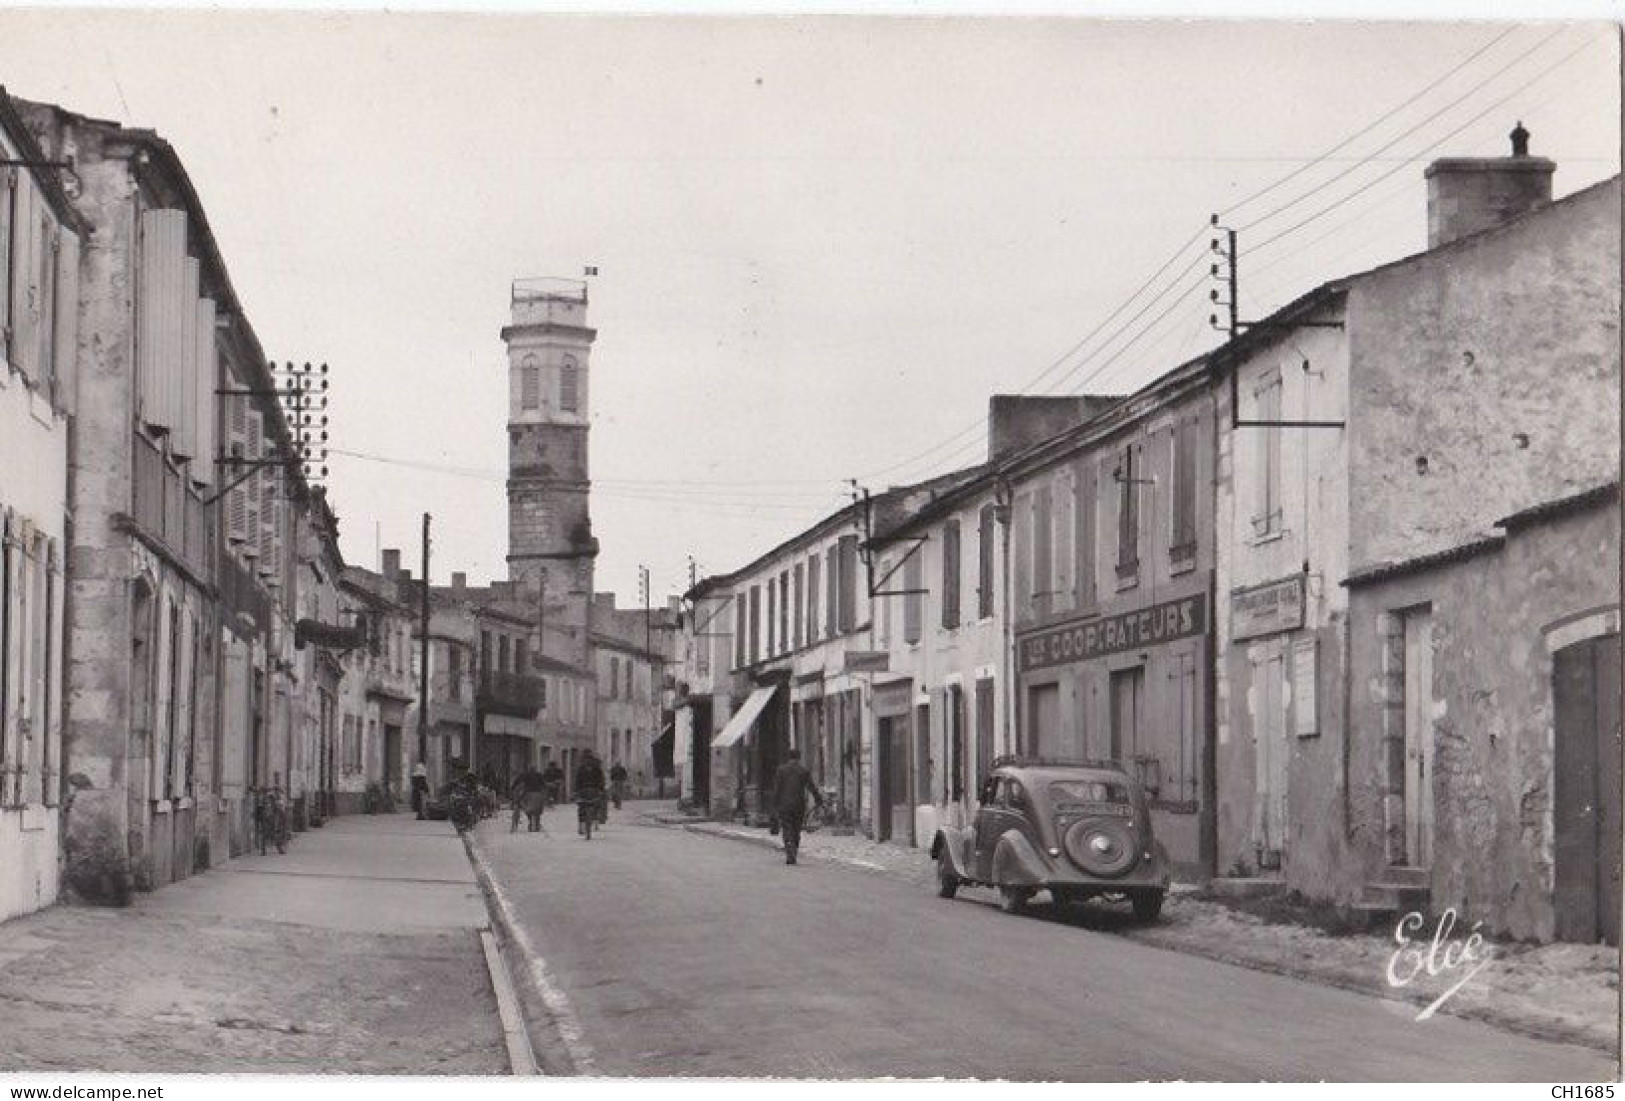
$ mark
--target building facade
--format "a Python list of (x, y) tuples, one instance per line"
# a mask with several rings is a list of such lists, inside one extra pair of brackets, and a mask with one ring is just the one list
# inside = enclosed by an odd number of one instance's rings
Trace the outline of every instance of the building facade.
[[(0, 166), (0, 255), (11, 261), (0, 265), (0, 475), (0, 920), (49, 905), (58, 898), (64, 777), (63, 732), (64, 609), (71, 421), (75, 414), (78, 361), (80, 252), (83, 227), (54, 169)], [(45, 157), (5, 93), (0, 88), (0, 160), (42, 162)]]
[[(1444, 635), (1442, 616), (1463, 623), (1463, 606), (1395, 603), (1393, 592), (1360, 581), (1500, 539), (1495, 522), (1591, 489), (1614, 478), (1619, 463), (1619, 179), (1551, 202), (1551, 164), (1523, 151), (1506, 158), (1438, 161), (1428, 172), (1431, 239), (1425, 253), (1317, 288), (1215, 354), (1219, 364), (1218, 735), (1220, 871), (1274, 877), (1309, 896), (1376, 911), (1460, 902), (1491, 926), (1544, 938), (1561, 926), (1552, 908), (1553, 795), (1552, 704), (1531, 705), (1527, 674), (1478, 665), (1464, 634)], [(1544, 869), (1516, 881), (1538, 897), (1516, 906), (1468, 885), (1483, 860), (1512, 859), (1509, 848), (1484, 847), (1483, 816), (1506, 788), (1518, 790), (1523, 839)], [(1543, 592), (1553, 619), (1523, 626), (1519, 646), (1571, 615), (1618, 599), (1612, 589), (1553, 565), (1560, 577), (1528, 578), (1527, 590)], [(1494, 724), (1465, 726), (1456, 678), (1477, 667), (1509, 710)], [(1475, 558), (1478, 571), (1519, 559), (1508, 533), (1506, 549)], [(1355, 615), (1353, 593), (1387, 606)], [(1471, 812), (1461, 802), (1468, 787), (1483, 804)]]
[(1017, 751), (1023, 754), (1116, 761), (1145, 785), (1156, 834), (1183, 875), (1209, 875), (1213, 864), (1211, 736), (1213, 533), (1212, 461), (1214, 412), (1207, 363), (1197, 359), (1173, 371), (1069, 431), (1011, 458), (1004, 466), (1013, 506), (1010, 569)]

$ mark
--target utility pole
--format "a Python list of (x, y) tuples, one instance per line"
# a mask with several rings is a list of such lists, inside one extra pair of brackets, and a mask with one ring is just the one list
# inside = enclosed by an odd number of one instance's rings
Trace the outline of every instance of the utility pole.
[(430, 513), (424, 512), (422, 519), (421, 586), (420, 597), (420, 660), (419, 683), (418, 751), (418, 763), (426, 765), (428, 736), (429, 678), (430, 570)]

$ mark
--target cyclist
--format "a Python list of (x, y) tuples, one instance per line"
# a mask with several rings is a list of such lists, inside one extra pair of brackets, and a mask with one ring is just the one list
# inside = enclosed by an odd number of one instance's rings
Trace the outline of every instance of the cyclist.
[(599, 821), (605, 792), (605, 774), (599, 760), (593, 750), (586, 750), (576, 770), (574, 780), (578, 811), (578, 834), (590, 838), (590, 824)]

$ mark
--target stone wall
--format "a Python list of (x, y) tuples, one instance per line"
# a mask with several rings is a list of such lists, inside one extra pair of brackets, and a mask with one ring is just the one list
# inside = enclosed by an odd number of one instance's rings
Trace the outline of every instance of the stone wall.
[(1360, 278), (1350, 288), (1348, 310), (1351, 369), (1351, 566), (1354, 570), (1446, 549), (1488, 531), (1496, 519), (1540, 502), (1564, 497), (1611, 477), (1619, 467), (1620, 313), (1620, 197), (1617, 177), (1510, 223)]

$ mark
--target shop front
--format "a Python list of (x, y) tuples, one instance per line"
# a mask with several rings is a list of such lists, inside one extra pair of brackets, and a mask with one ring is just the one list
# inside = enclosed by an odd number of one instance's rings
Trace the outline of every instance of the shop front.
[(1129, 610), (1077, 618), (1024, 632), (1016, 637), (1018, 684), (1016, 745), (1025, 756), (1111, 760), (1139, 779), (1150, 802), (1155, 830), (1178, 866), (1188, 874), (1210, 874), (1212, 862), (1210, 731), (1212, 709), (1210, 592), (1202, 588)]

